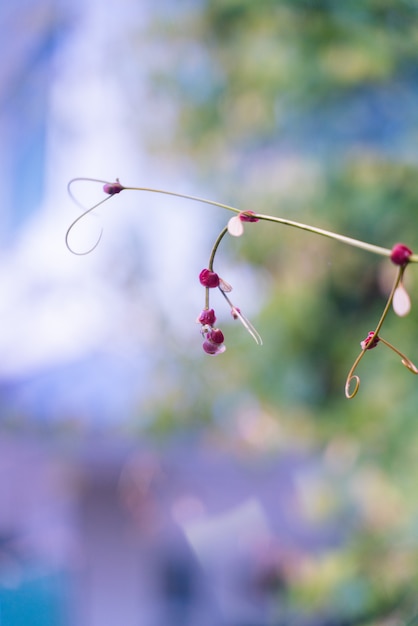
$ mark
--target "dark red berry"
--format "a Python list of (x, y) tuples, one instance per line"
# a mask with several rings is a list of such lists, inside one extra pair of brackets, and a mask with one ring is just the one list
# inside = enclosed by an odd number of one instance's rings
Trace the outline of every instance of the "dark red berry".
[(260, 218), (255, 217), (254, 212), (252, 211), (244, 211), (246, 212), (241, 212), (239, 215), (240, 220), (243, 222), (258, 222)]
[(204, 286), (210, 288), (214, 288), (219, 286), (220, 280), (218, 275), (214, 272), (208, 269), (203, 269), (199, 276), (200, 283)]
[(224, 337), (223, 332), (219, 329), (213, 329), (208, 332), (207, 336), (207, 340), (215, 344), (222, 344), (224, 341)]
[(198, 321), (203, 325), (207, 325), (212, 326), (216, 323), (216, 318), (215, 313), (213, 309), (204, 309), (201, 313), (198, 319)]
[(363, 350), (366, 349), (370, 349), (375, 348), (380, 340), (379, 337), (375, 337), (375, 333), (374, 331), (370, 331), (365, 339), (361, 342), (360, 343)]
[(117, 181), (113, 183), (106, 183), (103, 187), (103, 191), (109, 195), (113, 195), (121, 192), (124, 188), (119, 181)]
[(409, 259), (412, 254), (412, 250), (405, 245), (401, 243), (397, 243), (397, 244), (393, 246), (390, 257), (393, 263), (397, 265), (402, 266), (408, 263)]
[(214, 355), (219, 353), (220, 351), (220, 346), (210, 341), (204, 341), (202, 345), (204, 351), (208, 354)]

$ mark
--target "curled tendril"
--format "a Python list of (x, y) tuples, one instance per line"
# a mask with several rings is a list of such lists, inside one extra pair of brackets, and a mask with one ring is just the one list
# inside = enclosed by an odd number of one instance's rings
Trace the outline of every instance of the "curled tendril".
[[(360, 377), (354, 373), (355, 370), (366, 351), (374, 347), (370, 342), (364, 344), (364, 347), (351, 368), (347, 377), (345, 387), (345, 394), (348, 400), (354, 398), (358, 391), (360, 384)], [(398, 355), (401, 359), (402, 364), (411, 372), (416, 375), (418, 374), (418, 369), (415, 364), (392, 344), (380, 336), (374, 335), (374, 346), (376, 341), (379, 341), (385, 345)], [(354, 389), (350, 391), (353, 381), (355, 381)]]
[[(347, 378), (345, 386), (345, 394), (347, 399), (351, 399), (354, 398), (358, 391), (360, 384), (360, 377), (357, 375), (353, 374)], [(350, 392), (350, 389), (352, 385), (352, 384), (353, 379), (355, 382), (355, 386), (352, 392)]]
[(402, 364), (410, 371), (415, 374), (418, 374), (418, 369), (413, 362), (394, 346), (390, 343), (381, 337), (380, 338), (380, 339), (384, 344), (398, 355), (401, 359)]
[[(369, 346), (364, 345), (363, 349), (356, 359), (351, 368), (347, 376), (345, 387), (345, 394), (347, 399), (351, 399), (355, 397), (359, 389), (360, 383), (360, 377), (356, 374), (354, 372)], [(353, 380), (355, 381), (355, 385), (354, 389), (350, 393), (350, 389), (352, 385)]]
[(418, 369), (415, 365), (410, 359), (404, 358), (403, 358), (401, 362), (406, 368), (414, 374), (418, 374)]
[[(418, 371), (414, 364), (391, 344), (382, 338), (379, 334), (393, 301), (394, 295), (398, 287), (402, 282), (406, 264), (399, 267), (389, 296), (379, 321), (374, 331), (369, 333), (370, 341), (367, 337), (362, 343), (362, 351), (356, 359), (347, 376), (345, 387), (345, 394), (348, 399), (354, 398), (358, 391), (360, 384), (360, 380), (359, 376), (354, 374), (354, 372), (366, 351), (376, 346), (379, 341), (381, 341), (401, 357), (403, 363), (412, 373), (418, 373)], [(349, 391), (353, 380), (355, 381), (355, 386), (352, 392)]]
[(103, 231), (102, 228), (96, 242), (92, 247), (85, 251), (79, 252), (72, 248), (69, 242), (69, 238), (70, 234), (76, 225), (87, 215), (91, 213), (101, 205), (112, 197), (112, 194), (108, 195), (90, 208), (86, 209), (78, 200), (73, 193), (71, 188), (74, 183), (79, 181), (94, 182), (106, 184), (109, 184), (108, 181), (98, 179), (82, 178), (75, 178), (68, 182), (67, 189), (71, 198), (84, 212), (80, 215), (71, 223), (66, 232), (65, 241), (66, 246), (71, 253), (80, 256), (86, 255), (92, 252), (98, 245), (102, 237)]

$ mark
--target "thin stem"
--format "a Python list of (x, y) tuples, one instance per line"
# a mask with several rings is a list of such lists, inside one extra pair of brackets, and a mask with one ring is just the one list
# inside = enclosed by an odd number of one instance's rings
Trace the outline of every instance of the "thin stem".
[(383, 312), (374, 332), (374, 337), (377, 337), (380, 330), (387, 315), (393, 300), (394, 294), (398, 286), (402, 280), (403, 276), (406, 266), (402, 266), (398, 268), (398, 272), (391, 290), (390, 294)]
[[(299, 229), (324, 236), (331, 239), (336, 240), (349, 245), (355, 247), (383, 256), (390, 257), (391, 253), (390, 249), (385, 248), (352, 238), (330, 231), (302, 223), (297, 222), (284, 218), (273, 216), (258, 214), (255, 215), (258, 219), (277, 223), (290, 226)], [(416, 255), (416, 262), (418, 262), (418, 255)]]
[[(288, 226), (320, 235), (381, 256), (390, 257), (392, 250), (349, 237), (334, 232), (284, 218), (262, 214), (254, 213), (253, 217), (257, 218), (260, 220), (268, 221)], [(160, 189), (147, 187), (131, 187), (123, 186), (123, 190), (138, 191), (167, 195), (197, 202), (225, 209), (238, 214), (243, 212), (239, 209), (227, 204), (188, 194)], [(71, 185), (75, 182), (80, 181), (88, 181), (105, 183), (109, 182), (97, 179), (75, 178), (68, 185), (69, 192), (72, 198), (79, 204), (70, 189)], [(412, 254), (409, 259), (409, 263), (418, 263), (418, 254)], [(79, 219), (85, 215), (84, 213)]]
[[(414, 371), (415, 367), (411, 361), (390, 344), (381, 338), (379, 335), (380, 330), (388, 313), (393, 300), (394, 294), (398, 286), (402, 280), (406, 265), (399, 267), (399, 268), (389, 296), (382, 314), (376, 327), (373, 333), (373, 338), (371, 339), (371, 343), (381, 340), (386, 345), (395, 351), (402, 359), (403, 364), (415, 373), (418, 373)], [(357, 393), (360, 383), (360, 378), (354, 372), (365, 353), (370, 347), (370, 343), (365, 343), (360, 354), (358, 355), (347, 376), (345, 388), (345, 394), (348, 399), (352, 399)], [(353, 380), (355, 381), (355, 386), (352, 392), (349, 391)]]
[[(358, 356), (352, 366), (347, 376), (345, 387), (345, 394), (347, 399), (351, 399), (354, 398), (358, 391), (360, 384), (360, 377), (354, 373), (354, 372), (358, 365), (360, 361), (363, 357), (368, 347), (364, 347)], [(355, 381), (355, 386), (352, 392), (350, 392), (350, 388), (353, 380)]]
[(408, 358), (394, 346), (390, 343), (381, 337), (380, 336), (380, 341), (397, 354), (401, 359), (403, 365), (414, 374), (418, 374), (418, 369), (412, 361)]
[(85, 211), (86, 209), (78, 200), (74, 194), (73, 195), (72, 188), (73, 184), (79, 182), (92, 182), (97, 183), (108, 184), (108, 181), (103, 180), (99, 179), (87, 178), (82, 177), (78, 177), (70, 180), (67, 185), (67, 189), (68, 193), (73, 201), (81, 208)]
[(209, 261), (208, 269), (212, 271), (213, 271), (213, 265), (215, 256), (218, 248), (222, 240), (228, 231), (228, 227), (224, 227), (218, 236), (212, 248), (210, 256)]
[[(364, 250), (382, 256), (390, 257), (392, 250), (339, 234), (334, 232), (284, 218), (256, 213), (252, 216), (261, 220), (268, 221), (290, 226), (302, 230), (321, 235)], [(187, 194), (145, 187), (123, 187), (128, 190), (144, 191), (169, 195), (219, 207), (237, 213), (242, 213), (242, 211), (230, 205)], [(418, 263), (418, 254), (410, 256), (409, 262)]]
[(222, 294), (228, 303), (231, 309), (234, 319), (239, 319), (245, 328), (253, 338), (257, 344), (261, 346), (263, 343), (261, 336), (252, 324), (241, 312), (232, 302), (225, 292), (220, 286), (219, 288)]
[(86, 210), (73, 221), (69, 227), (66, 232), (65, 239), (65, 243), (70, 252), (76, 255), (83, 256), (88, 254), (92, 252), (98, 245), (102, 237), (103, 229), (101, 229), (100, 233), (96, 242), (92, 247), (87, 250), (83, 252), (77, 252), (70, 246), (69, 241), (69, 236), (71, 232), (80, 220), (93, 211), (105, 202), (111, 198), (111, 196), (108, 196), (103, 199), (90, 208)]
[[(345, 388), (345, 394), (348, 399), (354, 398), (358, 391), (360, 384), (360, 377), (354, 373), (354, 372), (365, 353), (369, 349), (366, 345), (356, 359), (347, 377)], [(386, 340), (381, 337), (377, 339), (397, 354), (401, 359), (402, 364), (410, 371), (415, 374), (418, 374), (418, 369), (413, 362), (394, 346)], [(352, 392), (349, 391), (353, 380), (355, 381), (355, 386)], [(372, 342), (377, 336), (377, 332), (373, 337)]]
[[(212, 248), (209, 260), (208, 267), (209, 271), (213, 271), (213, 265), (215, 256), (218, 248), (222, 240), (228, 231), (227, 227), (224, 227), (218, 236)], [(205, 296), (205, 308), (208, 309), (209, 307), (209, 291), (210, 291), (208, 287), (206, 287)]]
[(141, 187), (124, 187), (125, 190), (141, 191), (160, 194), (172, 196), (177, 197), (210, 205), (225, 209), (239, 214), (242, 211), (237, 208), (223, 203), (192, 195), (183, 193), (159, 189), (155, 188)]

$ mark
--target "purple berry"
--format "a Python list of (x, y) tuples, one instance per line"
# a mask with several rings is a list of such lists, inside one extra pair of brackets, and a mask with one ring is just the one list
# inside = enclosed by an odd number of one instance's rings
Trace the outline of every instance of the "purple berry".
[(216, 323), (216, 318), (215, 313), (213, 309), (204, 309), (201, 313), (198, 319), (198, 321), (203, 325), (207, 325), (212, 326)]
[(218, 275), (214, 272), (208, 269), (203, 269), (199, 276), (200, 283), (204, 286), (210, 288), (214, 288), (219, 286), (220, 280)]
[(113, 195), (121, 192), (124, 188), (119, 181), (117, 181), (113, 183), (106, 183), (103, 187), (103, 191), (109, 195)]
[(393, 263), (397, 265), (402, 266), (408, 263), (410, 256), (413, 254), (411, 249), (410, 249), (405, 245), (401, 243), (397, 243), (397, 244), (393, 246), (390, 257)]

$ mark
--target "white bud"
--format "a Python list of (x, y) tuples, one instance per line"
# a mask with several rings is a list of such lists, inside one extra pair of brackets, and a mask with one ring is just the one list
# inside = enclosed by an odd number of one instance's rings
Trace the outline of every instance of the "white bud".
[(229, 220), (228, 225), (228, 230), (229, 234), (233, 236), (238, 237), (242, 235), (244, 231), (244, 227), (243, 223), (240, 218), (238, 214)]
[(405, 316), (409, 313), (411, 308), (411, 304), (409, 296), (407, 292), (402, 283), (401, 283), (395, 291), (393, 298), (392, 304), (394, 311), (397, 315), (401, 317)]
[(232, 286), (220, 277), (219, 278), (219, 286), (220, 290), (224, 293), (229, 293), (233, 290)]

